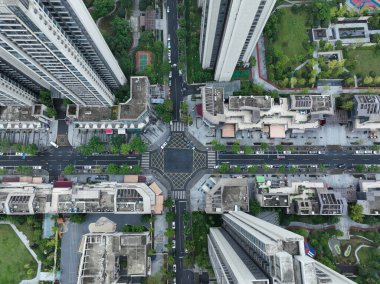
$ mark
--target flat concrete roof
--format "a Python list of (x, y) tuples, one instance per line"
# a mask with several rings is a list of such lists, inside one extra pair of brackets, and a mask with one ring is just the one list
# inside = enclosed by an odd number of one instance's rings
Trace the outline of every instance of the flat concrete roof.
[(119, 105), (120, 110), (119, 113), (119, 119), (127, 119), (125, 120), (135, 119), (139, 118), (145, 111), (147, 111), (149, 99), (149, 88), (150, 86), (148, 78), (144, 76), (139, 77), (130, 77), (130, 99), (125, 103)]

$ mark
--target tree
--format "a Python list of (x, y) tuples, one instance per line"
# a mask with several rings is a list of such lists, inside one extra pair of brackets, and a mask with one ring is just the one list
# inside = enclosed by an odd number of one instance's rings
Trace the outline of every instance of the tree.
[(349, 100), (345, 100), (347, 101), (344, 101), (340, 107), (341, 109), (346, 110), (350, 110), (352, 109), (354, 105), (353, 101)]
[(256, 65), (256, 58), (253, 56), (251, 56), (249, 60), (250, 66), (253, 67)]
[(238, 165), (237, 165), (233, 168), (233, 172), (236, 173), (242, 172), (241, 171), (241, 167)]
[(361, 173), (365, 171), (366, 170), (366, 166), (361, 164), (357, 165), (355, 165), (354, 168), (356, 172)]
[(171, 224), (174, 220), (175, 216), (174, 212), (169, 211), (169, 212), (166, 213), (165, 218), (167, 222), (171, 225)]
[(291, 77), (290, 82), (290, 86), (291, 88), (295, 87), (295, 86), (297, 83), (297, 78), (295, 77)]
[(350, 206), (350, 216), (353, 221), (357, 222), (362, 223), (364, 218), (363, 211), (363, 206), (359, 204), (355, 204), (355, 205)]
[(363, 82), (365, 85), (369, 85), (373, 83), (374, 80), (373, 79), (371, 76), (366, 76), (363, 81)]
[(284, 150), (284, 146), (282, 144), (278, 144), (277, 146), (276, 144), (276, 148), (277, 152), (282, 153)]
[(120, 148), (120, 153), (123, 155), (128, 155), (130, 153), (131, 149), (131, 145), (129, 144), (122, 144)]
[(224, 163), (220, 164), (219, 168), (219, 172), (221, 173), (225, 173), (228, 172), (229, 168), (229, 165), (227, 163)]
[(232, 152), (237, 153), (241, 152), (240, 151), (240, 141), (235, 141), (231, 147)]
[(94, 15), (95, 20), (101, 17), (105, 16), (111, 12), (114, 6), (114, 1), (112, 0), (95, 0), (93, 4), (94, 11), (93, 15)]
[(262, 148), (260, 149), (264, 151), (268, 150), (269, 146), (267, 143), (261, 143), (260, 148)]
[(253, 199), (253, 200), (249, 202), (249, 213), (254, 216), (257, 216), (262, 210), (260, 203), (255, 199)]
[(256, 173), (257, 171), (257, 166), (254, 166), (252, 165), (247, 168), (248, 173)]
[(147, 146), (146, 145), (142, 140), (140, 136), (135, 136), (131, 141), (130, 143), (131, 147), (132, 150), (138, 154), (142, 154), (143, 153), (147, 150)]
[(113, 163), (109, 164), (106, 168), (106, 173), (111, 174), (117, 174), (119, 172), (119, 168), (118, 165), (117, 165)]
[(64, 174), (66, 175), (70, 175), (75, 173), (75, 168), (72, 164), (68, 164), (70, 165), (65, 166), (64, 170)]
[(168, 197), (164, 202), (163, 204), (165, 208), (172, 208), (174, 204), (174, 202), (172, 198)]
[(86, 214), (71, 214), (70, 217), (70, 221), (73, 223), (79, 223), (79, 224), (84, 222), (86, 219)]
[(264, 172), (265, 172), (269, 171), (270, 167), (269, 165), (265, 164), (261, 166), (263, 167), (262, 168)]
[(281, 165), (278, 169), (279, 172), (281, 173), (285, 173), (286, 169), (287, 168), (283, 165)]
[(319, 169), (320, 171), (324, 171), (325, 169), (325, 165), (323, 164), (319, 164)]
[(225, 146), (224, 145), (219, 143), (216, 139), (213, 139), (211, 142), (211, 144), (217, 152), (218, 151), (223, 151), (225, 150)]
[(250, 154), (254, 151), (253, 150), (251, 146), (245, 146), (244, 149), (244, 153), (246, 154)]

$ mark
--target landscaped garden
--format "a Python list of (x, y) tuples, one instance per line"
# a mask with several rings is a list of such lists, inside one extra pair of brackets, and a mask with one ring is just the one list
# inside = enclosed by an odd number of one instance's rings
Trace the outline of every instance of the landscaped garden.
[(356, 62), (353, 72), (358, 75), (366, 76), (373, 72), (375, 72), (376, 75), (380, 75), (380, 54), (376, 51), (375, 47), (361, 47), (363, 48), (350, 49), (347, 54), (351, 58)]
[(1, 254), (0, 263), (0, 283), (5, 283), (10, 284), (15, 283), (19, 284), (21, 280), (34, 278), (36, 276), (37, 268), (37, 264), (32, 256), (22, 242), (18, 237), (12, 228), (8, 225), (0, 225), (0, 256)]

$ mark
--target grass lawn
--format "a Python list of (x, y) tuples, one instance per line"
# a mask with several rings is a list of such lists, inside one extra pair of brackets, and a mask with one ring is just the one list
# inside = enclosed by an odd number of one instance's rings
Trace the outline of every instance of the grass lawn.
[[(0, 255), (2, 256), (0, 259), (0, 283), (8, 283), (6, 284), (20, 283), (21, 280), (26, 279), (30, 279), (34, 277), (36, 273), (37, 268), (37, 264), (32, 257), (21, 241), (13, 230), (9, 225), (0, 225)], [(32, 273), (27, 276), (27, 272), (30, 268)]]
[[(348, 241), (344, 240), (340, 242), (341, 246), (340, 247), (342, 252), (340, 256), (337, 256), (337, 263), (344, 264), (356, 264), (355, 251), (361, 244), (369, 245), (373, 245), (373, 244), (366, 240), (361, 238), (355, 237), (350, 237), (352, 238)], [(351, 244), (351, 254), (347, 257), (344, 256), (344, 253), (349, 244), (350, 246)], [(359, 257), (361, 251), (366, 249), (367, 248), (362, 248), (359, 252)]]
[(360, 260), (360, 263), (363, 265), (367, 264), (372, 255), (371, 251), (375, 249), (374, 248), (368, 247), (362, 247), (358, 252), (358, 256)]
[(357, 60), (357, 63), (354, 71), (356, 74), (360, 73), (367, 76), (370, 71), (374, 71), (377, 75), (380, 75), (380, 54), (375, 54), (374, 49), (375, 48), (358, 48), (350, 51), (349, 54), (350, 57)]
[(296, 58), (300, 56), (305, 56), (307, 53), (302, 44), (303, 42), (308, 40), (308, 27), (305, 25), (307, 17), (308, 16), (306, 12), (299, 12), (295, 14), (289, 9), (281, 9), (283, 14), (281, 16), (279, 26), (278, 37), (274, 44), (274, 45), (279, 47), (290, 60), (289, 62), (290, 66), (295, 67), (301, 63)]

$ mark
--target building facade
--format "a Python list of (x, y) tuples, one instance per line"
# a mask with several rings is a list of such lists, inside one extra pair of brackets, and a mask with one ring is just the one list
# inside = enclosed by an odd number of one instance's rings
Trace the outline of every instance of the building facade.
[(223, 215), (223, 228), (211, 228), (208, 238), (208, 243), (210, 260), (216, 275), (217, 283), (254, 283), (313, 284), (322, 283), (349, 284), (354, 282), (324, 265), (305, 255), (304, 242), (304, 238), (299, 235), (250, 215), (240, 211), (236, 211)]
[[(0, 1), (0, 72), (2, 80), (3, 90), (0, 94), (0, 104), (6, 105), (31, 105), (37, 101), (38, 92), (42, 88), (50, 89), (53, 93), (66, 98), (79, 105), (92, 105), (109, 106), (113, 105), (115, 97), (110, 90), (126, 83), (126, 78), (83, 2), (75, 0), (12, 0), (10, 1)], [(14, 90), (15, 86), (28, 90), (23, 92)]]
[(253, 51), (274, 6), (276, 0), (263, 0), (259, 1), (245, 0), (204, 0), (202, 4), (203, 11), (202, 15), (200, 45), (200, 57), (203, 68), (211, 68), (215, 69), (215, 75), (214, 79), (217, 81), (229, 81), (231, 78), (237, 64), (242, 63), (248, 63)]

